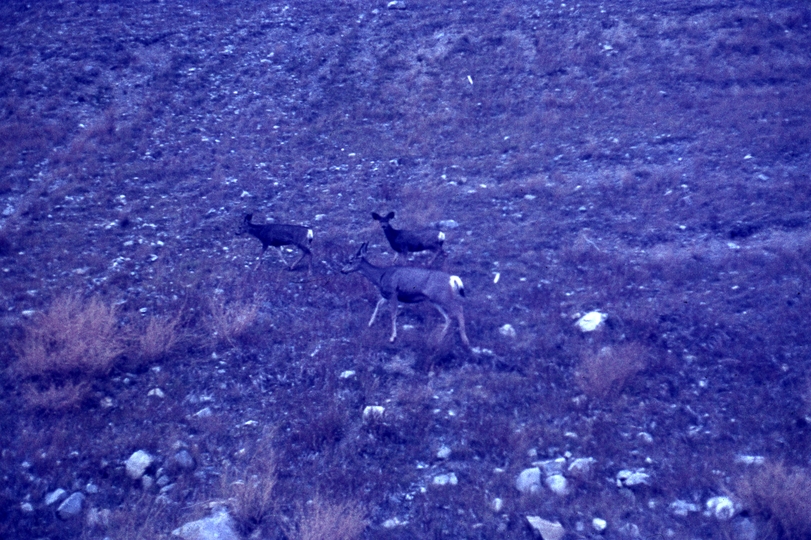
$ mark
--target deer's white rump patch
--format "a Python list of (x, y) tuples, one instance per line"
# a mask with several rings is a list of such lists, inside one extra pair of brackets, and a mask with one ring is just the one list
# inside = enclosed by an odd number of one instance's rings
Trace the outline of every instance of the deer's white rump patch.
[(463, 283), (460, 277), (455, 275), (451, 275), (449, 281), (450, 285), (455, 292), (459, 292), (459, 291), (464, 289)]

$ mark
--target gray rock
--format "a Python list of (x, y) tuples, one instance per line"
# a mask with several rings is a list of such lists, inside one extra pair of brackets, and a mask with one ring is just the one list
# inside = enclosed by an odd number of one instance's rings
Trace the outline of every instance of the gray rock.
[(154, 459), (150, 454), (142, 450), (138, 450), (132, 454), (125, 464), (127, 473), (130, 478), (137, 480), (141, 478), (148, 467), (153, 463)]
[(176, 453), (173, 457), (173, 463), (179, 468), (185, 470), (191, 470), (195, 468), (196, 464), (194, 459), (188, 451), (183, 449)]
[(523, 493), (539, 493), (541, 489), (541, 470), (537, 467), (533, 467), (524, 470), (521, 472), (516, 480), (516, 488)]
[(61, 501), (67, 497), (67, 493), (63, 488), (59, 488), (47, 494), (44, 500), (45, 505), (48, 506)]
[(171, 532), (173, 536), (177, 536), (186, 540), (239, 540), (239, 535), (235, 532), (233, 520), (226, 510), (221, 508), (210, 517), (187, 523)]
[(69, 519), (81, 513), (82, 508), (85, 497), (83, 493), (79, 492), (75, 492), (62, 502), (62, 504), (58, 507), (57, 512), (62, 519)]

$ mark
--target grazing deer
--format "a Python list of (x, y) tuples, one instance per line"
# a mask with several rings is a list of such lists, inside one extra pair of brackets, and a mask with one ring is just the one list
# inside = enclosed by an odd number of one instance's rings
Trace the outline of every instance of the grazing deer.
[(396, 320), (398, 309), (398, 302), (413, 303), (428, 301), (441, 313), (445, 320), (440, 339), (445, 336), (450, 324), (449, 314), (457, 319), (459, 327), (459, 334), (465, 346), (470, 349), (469, 341), (465, 331), (464, 314), (460, 299), (464, 294), (463, 281), (457, 276), (440, 271), (421, 268), (400, 266), (378, 267), (370, 263), (365, 257), (368, 243), (364, 243), (353, 257), (346, 263), (341, 272), (345, 274), (359, 271), (377, 287), (381, 295), (367, 326), (372, 326), (383, 303), (389, 301), (391, 310), (392, 332), (389, 342), (394, 342), (397, 336)]
[(434, 255), (428, 263), (430, 266), (440, 253), (444, 253), (442, 247), (446, 236), (443, 232), (430, 229), (410, 230), (399, 230), (392, 227), (389, 222), (396, 214), (392, 211), (385, 216), (381, 216), (373, 211), (372, 215), (373, 219), (380, 222), (382, 228), (391, 246), (395, 252), (395, 263), (400, 253), (407, 256), (408, 252), (433, 251)]
[(301, 249), (303, 254), (296, 262), (287, 267), (292, 271), (304, 258), (308, 256), (308, 270), (311, 274), (312, 262), (312, 253), (309, 247), (313, 238), (313, 230), (306, 227), (286, 224), (270, 224), (260, 225), (251, 223), (253, 214), (246, 214), (237, 234), (248, 233), (256, 237), (262, 242), (263, 248), (256, 269), (262, 264), (262, 257), (269, 246), (277, 247), (281, 258), (287, 264), (283, 254), (281, 246), (294, 245)]

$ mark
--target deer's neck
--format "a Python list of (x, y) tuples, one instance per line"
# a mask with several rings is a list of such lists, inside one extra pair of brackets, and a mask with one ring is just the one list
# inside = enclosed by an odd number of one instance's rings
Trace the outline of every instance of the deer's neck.
[(379, 287), (381, 282), (382, 276), (385, 270), (385, 268), (378, 267), (368, 262), (367, 260), (363, 259), (359, 267), (359, 271), (368, 279), (377, 286)]

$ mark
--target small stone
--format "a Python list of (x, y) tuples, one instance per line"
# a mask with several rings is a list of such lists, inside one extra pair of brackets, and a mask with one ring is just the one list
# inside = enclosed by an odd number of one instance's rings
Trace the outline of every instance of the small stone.
[(503, 326), (499, 328), (499, 332), (502, 336), (510, 338), (516, 338), (516, 332), (513, 326), (508, 323), (503, 325)]
[(164, 398), (165, 396), (164, 392), (159, 388), (154, 388), (149, 391), (147, 395), (156, 397), (160, 398)]
[(592, 527), (598, 532), (603, 532), (607, 527), (607, 522), (604, 520), (600, 518), (594, 518), (592, 521)]
[(455, 473), (449, 473), (445, 474), (438, 475), (433, 478), (433, 484), (438, 486), (453, 485), (458, 485), (458, 480)]
[(198, 411), (194, 414), (195, 417), (202, 418), (208, 418), (212, 416), (213, 416), (213, 412), (210, 407), (204, 407), (204, 408)]
[(96, 485), (92, 483), (88, 483), (85, 488), (85, 492), (88, 494), (95, 494), (99, 493), (99, 487)]
[(540, 492), (541, 488), (541, 481), (540, 483), (541, 472), (538, 467), (534, 467), (523, 470), (516, 480), (516, 487), (520, 492), (534, 494)]
[(554, 522), (548, 521), (536, 516), (525, 516), (531, 528), (539, 534), (543, 540), (561, 540), (565, 534), (565, 530), (559, 522)]
[(143, 475), (141, 478), (141, 482), (143, 490), (147, 490), (149, 489), (153, 486), (155, 481), (153, 477), (149, 475)]
[(436, 454), (437, 458), (442, 459), (448, 459), (452, 453), (451, 448), (443, 444), (439, 449)]
[(720, 520), (729, 520), (737, 513), (737, 509), (733, 501), (729, 497), (721, 496), (709, 498), (706, 503), (707, 510), (709, 515), (713, 515)]
[(389, 9), (404, 10), (406, 9), (406, 5), (404, 1), (400, 0), (393, 0), (387, 3), (387, 8)]
[(392, 529), (396, 527), (404, 526), (409, 522), (405, 521), (401, 521), (399, 518), (395, 517), (387, 520), (382, 523), (382, 527), (388, 529)]
[(700, 508), (696, 505), (682, 500), (676, 500), (669, 505), (670, 509), (673, 514), (677, 516), (683, 517), (687, 516), (690, 512), (698, 512)]
[(495, 498), (491, 503), (491, 508), (492, 508), (494, 512), (499, 512), (503, 509), (504, 503), (504, 501), (500, 498)]
[(22, 502), (20, 506), (20, 510), (24, 513), (30, 513), (34, 511), (34, 508), (32, 504), (28, 502)]
[(85, 498), (84, 494), (80, 492), (76, 492), (71, 495), (58, 507), (57, 511), (61, 519), (68, 519), (77, 515), (81, 512), (83, 503)]
[(110, 526), (111, 511), (108, 509), (102, 509), (92, 508), (87, 512), (86, 519), (86, 524), (90, 527), (106, 528)]
[(59, 488), (47, 494), (44, 500), (45, 505), (48, 506), (61, 501), (67, 497), (67, 491), (61, 488)]
[(737, 455), (735, 459), (736, 463), (748, 465), (761, 465), (765, 462), (765, 458), (763, 456), (747, 455)]
[(344, 379), (346, 379), (354, 377), (356, 373), (354, 370), (346, 370), (342, 372), (341, 372), (339, 376), (339, 378)]
[(233, 520), (226, 510), (220, 508), (215, 514), (207, 518), (187, 523), (171, 532), (173, 536), (178, 536), (186, 540), (239, 540), (239, 536), (235, 531)]
[(590, 332), (599, 328), (608, 316), (598, 311), (592, 311), (581, 317), (575, 324), (584, 332)]
[(363, 420), (368, 421), (374, 419), (379, 419), (383, 416), (385, 409), (383, 406), (374, 406), (370, 405), (365, 407), (363, 411)]
[(559, 496), (564, 496), (568, 494), (568, 483), (565, 477), (559, 474), (555, 474), (547, 477), (545, 481), (548, 488), (554, 493)]
[(136, 480), (141, 478), (148, 467), (153, 463), (154, 459), (150, 454), (142, 450), (138, 450), (132, 454), (125, 464), (127, 474), (133, 479)]
[(442, 220), (438, 222), (439, 228), (451, 230), (459, 227), (459, 225), (455, 220), (451, 219), (449, 220)]
[(590, 475), (596, 460), (590, 457), (588, 458), (577, 458), (571, 462), (568, 468), (568, 472), (572, 475), (579, 478), (584, 478)]
[(186, 470), (191, 470), (195, 468), (195, 460), (187, 450), (182, 449), (173, 455), (173, 463), (181, 469)]
[(648, 486), (650, 477), (642, 468), (636, 471), (622, 470), (617, 474), (617, 484), (619, 488), (623, 486), (630, 487), (644, 484)]

